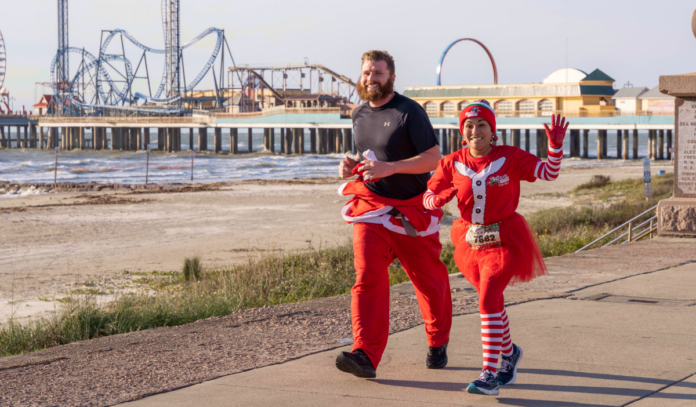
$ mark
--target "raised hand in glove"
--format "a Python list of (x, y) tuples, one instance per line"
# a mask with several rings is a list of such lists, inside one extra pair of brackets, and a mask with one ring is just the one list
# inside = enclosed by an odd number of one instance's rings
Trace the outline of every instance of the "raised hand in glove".
[(431, 210), (442, 207), (452, 200), (457, 194), (458, 190), (451, 188), (449, 188), (436, 195), (429, 190), (424, 194), (424, 198), (423, 203), (425, 208)]
[(565, 121), (565, 118), (560, 115), (552, 115), (551, 127), (544, 123), (544, 127), (549, 141), (549, 146), (556, 149), (562, 148), (564, 139), (569, 123)]

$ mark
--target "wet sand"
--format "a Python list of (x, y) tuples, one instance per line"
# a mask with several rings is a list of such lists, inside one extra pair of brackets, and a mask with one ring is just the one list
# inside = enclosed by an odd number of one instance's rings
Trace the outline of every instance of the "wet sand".
[[(336, 194), (342, 180), (324, 178), (317, 179), (278, 181), (252, 181), (204, 184), (156, 186), (146, 190), (141, 187), (65, 186), (46, 194), (0, 199), (0, 322), (13, 316), (20, 318), (53, 310), (60, 305), (54, 299), (63, 297), (72, 290), (93, 283), (96, 288), (109, 279), (112, 286), (133, 278), (123, 273), (179, 270), (185, 257), (200, 255), (206, 267), (220, 268), (277, 251), (290, 252), (343, 244), (349, 241), (353, 229), (342, 220), (339, 212), (347, 199)], [(565, 168), (556, 182), (523, 183), (519, 211), (524, 215), (545, 208), (572, 205), (572, 200), (563, 194), (597, 174), (610, 175), (615, 180), (642, 176), (642, 165), (625, 166)], [(443, 243), (449, 240), (450, 218), (444, 220), (441, 235)], [(660, 169), (671, 171), (671, 166), (653, 166), (653, 171)], [(456, 207), (450, 203), (449, 211), (456, 214)]]

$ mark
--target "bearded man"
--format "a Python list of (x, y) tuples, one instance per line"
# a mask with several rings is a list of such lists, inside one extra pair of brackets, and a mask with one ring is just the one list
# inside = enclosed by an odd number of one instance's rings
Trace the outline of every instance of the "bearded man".
[(440, 210), (426, 210), (421, 202), (431, 171), (435, 170), (441, 155), (436, 135), (424, 109), (414, 101), (394, 92), (395, 66), (392, 56), (384, 51), (369, 51), (362, 55), (362, 71), (357, 87), (360, 98), (366, 102), (354, 110), (353, 117), (354, 139), (358, 154), (355, 160), (348, 157), (339, 164), (339, 174), (343, 179), (358, 175), (358, 179), (344, 184), (338, 192), (343, 195), (354, 195), (342, 210), (344, 219), (353, 225), (353, 241), (356, 282), (352, 289), (352, 324), (354, 340), (352, 353), (343, 352), (335, 359), (338, 370), (367, 378), (376, 377), (376, 369), (386, 347), (389, 331), (389, 265), (398, 258), (413, 283), (424, 322), (429, 350), (426, 357), (426, 367), (432, 369), (443, 368), (447, 365), (447, 348), (452, 319), (452, 306), (447, 269), (440, 259), (439, 222), (444, 213)]

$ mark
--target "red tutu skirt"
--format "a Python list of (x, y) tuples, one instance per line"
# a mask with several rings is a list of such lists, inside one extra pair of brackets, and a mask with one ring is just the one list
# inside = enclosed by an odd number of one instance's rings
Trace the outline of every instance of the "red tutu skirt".
[(523, 216), (515, 212), (513, 215), (499, 222), (500, 246), (478, 250), (471, 248), (466, 238), (470, 223), (463, 221), (461, 218), (455, 221), (451, 230), (451, 239), (455, 248), (454, 259), (460, 271), (471, 282), (473, 276), (479, 272), (481, 263), (484, 262), (489, 273), (493, 273), (487, 277), (499, 277), (510, 278), (509, 285), (526, 282), (548, 273), (540, 249), (531, 229)]

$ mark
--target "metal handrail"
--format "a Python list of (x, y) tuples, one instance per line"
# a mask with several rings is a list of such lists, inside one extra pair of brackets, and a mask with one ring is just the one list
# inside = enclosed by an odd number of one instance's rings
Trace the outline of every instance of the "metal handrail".
[[(637, 226), (631, 228), (631, 232), (635, 231), (647, 223), (653, 221), (651, 220), (656, 220), (657, 216), (654, 216), (646, 220)], [(624, 237), (626, 237), (629, 233), (628, 231), (606, 244), (601, 247), (605, 247), (610, 245)], [(621, 243), (623, 244), (628, 242), (628, 240), (624, 242)], [(629, 221), (629, 227), (631, 227), (632, 226)]]
[(596, 243), (604, 239), (613, 233), (619, 230), (635, 220), (656, 209), (658, 205), (656, 205), (636, 216), (624, 223), (610, 231), (583, 247), (577, 250), (575, 253), (582, 251), (592, 246)]

